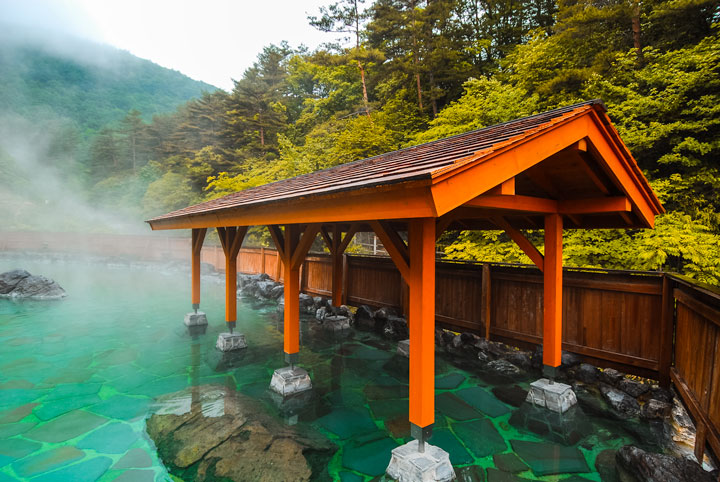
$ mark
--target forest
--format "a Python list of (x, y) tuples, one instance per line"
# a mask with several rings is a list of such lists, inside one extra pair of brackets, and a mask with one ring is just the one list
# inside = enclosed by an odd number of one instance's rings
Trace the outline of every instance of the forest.
[[(138, 220), (243, 189), (594, 98), (602, 98), (615, 125), (668, 211), (656, 219), (656, 230), (582, 230), (565, 232), (564, 264), (570, 266), (677, 271), (709, 284), (720, 284), (720, 8), (717, 0), (375, 0), (338, 0), (306, 18), (315, 28), (336, 34), (337, 42), (312, 50), (281, 43), (263, 48), (254, 64), (237, 79), (231, 92), (216, 89), (186, 103), (172, 113), (149, 116), (133, 108), (122, 119), (97, 128), (88, 139), (75, 171), (89, 202), (121, 212)], [(529, 263), (528, 259), (501, 231), (445, 233), (439, 246), (448, 258)], [(527, 232), (528, 237), (542, 247), (542, 232)]]

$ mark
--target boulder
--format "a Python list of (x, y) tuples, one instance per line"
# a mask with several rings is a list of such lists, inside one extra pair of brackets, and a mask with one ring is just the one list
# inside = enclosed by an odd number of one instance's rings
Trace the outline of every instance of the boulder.
[[(24, 276), (24, 272), (17, 270), (13, 274), (6, 277), (5, 282), (6, 287), (22, 276), (17, 282), (11, 291), (0, 294), (0, 297), (15, 299), (48, 300), (60, 299), (68, 295), (63, 288), (54, 281), (43, 276), (38, 276), (34, 275)], [(9, 273), (3, 273), (2, 277)]]
[(611, 386), (615, 386), (624, 378), (624, 374), (614, 369), (610, 368), (605, 368), (607, 369), (602, 370), (599, 377), (601, 381)]
[(278, 283), (270, 290), (269, 297), (273, 299), (278, 299), (282, 296), (284, 295), (284, 287), (282, 284)]
[(579, 356), (571, 352), (563, 351), (561, 357), (561, 362), (562, 366), (567, 368), (576, 366), (580, 364), (581, 360)]
[(327, 467), (337, 448), (327, 438), (307, 427), (301, 432), (269, 414), (262, 404), (229, 388), (217, 385), (203, 385), (162, 397), (155, 406), (155, 412), (146, 422), (147, 433), (156, 444), (159, 456), (170, 472), (184, 479), (201, 481), (220, 480), (242, 481), (251, 480), (265, 481), (276, 480), (308, 481), (328, 478)]
[(390, 316), (397, 316), (397, 313), (391, 308), (387, 307), (383, 307), (373, 312), (373, 316), (376, 320), (387, 321)]
[(305, 293), (300, 293), (299, 296), (299, 304), (301, 309), (304, 308), (312, 307), (314, 303), (313, 297)]
[(320, 322), (324, 321), (326, 316), (328, 315), (326, 307), (321, 307), (316, 310), (315, 317)]
[(505, 359), (514, 365), (522, 369), (528, 370), (531, 366), (531, 353), (520, 350), (510, 350), (505, 357)]
[(354, 321), (355, 324), (358, 328), (368, 330), (374, 330), (375, 326), (375, 321), (372, 310), (366, 305), (361, 305), (357, 310), (355, 314)]
[(581, 363), (575, 370), (575, 377), (582, 382), (590, 384), (596, 382), (598, 379), (599, 373), (599, 369), (592, 365), (585, 363)]
[(507, 377), (511, 377), (520, 374), (520, 369), (515, 365), (506, 360), (499, 359), (491, 361), (486, 365), (489, 370), (495, 374)]
[(0, 295), (7, 294), (14, 290), (18, 283), (24, 279), (29, 277), (32, 275), (28, 272), (20, 269), (10, 271), (6, 272), (0, 274)]
[(664, 419), (670, 416), (672, 411), (672, 404), (654, 399), (650, 399), (642, 407), (640, 417), (647, 420)]
[(385, 337), (395, 340), (401, 340), (409, 338), (409, 331), (407, 321), (403, 318), (398, 317), (394, 316), (390, 316), (385, 323), (383, 330)]
[(634, 397), (637, 398), (644, 394), (650, 390), (650, 385), (634, 380), (628, 378), (624, 378), (617, 383), (617, 388)]
[(708, 472), (704, 471), (698, 463), (687, 459), (674, 457), (667, 455), (646, 452), (635, 446), (628, 445), (619, 449), (616, 455), (616, 462), (621, 469), (631, 475), (639, 482), (712, 482), (713, 478)]
[(634, 417), (638, 415), (640, 411), (640, 406), (636, 399), (630, 396), (624, 392), (616, 389), (606, 384), (600, 383), (600, 391), (604, 398), (617, 415), (622, 419), (626, 419)]

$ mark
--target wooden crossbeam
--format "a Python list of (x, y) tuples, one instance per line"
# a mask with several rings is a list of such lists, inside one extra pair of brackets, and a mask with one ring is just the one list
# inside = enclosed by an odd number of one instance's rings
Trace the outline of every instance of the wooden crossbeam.
[(330, 236), (325, 227), (320, 228), (320, 234), (324, 242), (331, 254), (334, 254), (335, 247), (334, 244), (334, 239), (330, 237)]
[(356, 223), (351, 224), (351, 225), (337, 248), (339, 253), (340, 254), (344, 253), (355, 234), (360, 230), (360, 224)]
[(376, 234), (380, 239), (391, 258), (405, 280), (409, 282), (410, 275), (409, 262), (409, 252), (407, 246), (397, 233), (390, 227), (388, 223), (379, 221), (370, 221), (370, 225)]
[(539, 251), (522, 233), (511, 226), (505, 219), (500, 216), (491, 218), (492, 222), (505, 231), (508, 235), (522, 250), (542, 272), (544, 269), (544, 256)]
[(488, 191), (487, 195), (488, 194), (495, 195), (515, 195), (515, 177), (511, 178)]
[(283, 233), (281, 229), (278, 225), (268, 225), (268, 229), (275, 245), (278, 255), (282, 261), (286, 259), (285, 250), (285, 242)]
[(462, 206), (477, 208), (493, 209), (518, 212), (545, 214), (558, 214), (567, 215), (613, 213), (622, 213), (632, 211), (632, 206), (628, 198), (624, 196), (569, 200), (558, 201), (551, 199), (517, 195), (513, 196), (493, 195), (482, 195), (467, 202)]
[(321, 227), (321, 223), (315, 223), (307, 225), (307, 226), (291, 255), (291, 269), (298, 269), (304, 260)]

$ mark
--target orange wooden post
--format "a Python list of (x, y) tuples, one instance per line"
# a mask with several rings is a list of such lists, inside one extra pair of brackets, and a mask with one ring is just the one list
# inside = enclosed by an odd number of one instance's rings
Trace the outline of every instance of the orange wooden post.
[(247, 227), (218, 227), (217, 230), (225, 256), (226, 294), (226, 303), (225, 312), (226, 322), (231, 333), (235, 327), (237, 316), (237, 257), (244, 238), (247, 231)]
[(341, 236), (342, 234), (339, 227), (336, 223), (333, 227), (331, 255), (332, 257), (332, 305), (338, 307), (342, 305), (343, 279), (343, 252), (340, 251)]
[(291, 364), (296, 363), (299, 355), (299, 305), (300, 283), (300, 266), (292, 267), (292, 259), (297, 247), (299, 241), (300, 233), (297, 225), (286, 225), (284, 235), (284, 246), (282, 260), (284, 272), (284, 350), (286, 361)]
[(200, 303), (200, 286), (201, 264), (201, 251), (207, 228), (196, 228), (192, 230), (191, 257), (191, 285), (192, 283), (191, 296), (192, 306), (196, 313)]
[(562, 345), (562, 290), (563, 284), (562, 261), (562, 238), (563, 228), (562, 217), (557, 214), (545, 215), (545, 242), (544, 265), (544, 312), (543, 335), (543, 361), (547, 375), (554, 376), (556, 368), (561, 365)]
[(422, 218), (409, 221), (409, 294), (410, 365), (409, 370), (409, 419), (411, 423), (411, 435), (419, 441), (420, 452), (424, 450), (424, 443), (429, 436), (434, 419), (435, 303), (435, 218)]

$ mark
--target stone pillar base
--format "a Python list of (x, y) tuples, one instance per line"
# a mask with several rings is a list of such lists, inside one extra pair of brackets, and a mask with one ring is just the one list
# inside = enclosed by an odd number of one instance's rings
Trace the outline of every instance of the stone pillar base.
[(216, 346), (219, 350), (224, 352), (246, 348), (247, 344), (244, 334), (234, 333), (229, 333), (227, 332), (219, 334)]
[(184, 318), (184, 324), (189, 327), (191, 326), (208, 325), (207, 317), (205, 313), (200, 311), (195, 312), (191, 312), (186, 314)]
[(551, 381), (545, 378), (540, 379), (531, 383), (529, 391), (526, 400), (537, 406), (544, 407), (552, 411), (559, 413), (564, 413), (577, 403), (577, 399), (575, 394), (570, 386), (566, 384)]
[(275, 370), (270, 385), (270, 389), (284, 397), (290, 395), (312, 389), (311, 380), (306, 370), (298, 367), (285, 367)]
[(449, 459), (449, 454), (438, 447), (425, 443), (424, 452), (418, 452), (418, 441), (414, 440), (392, 450), (392, 456), (386, 471), (387, 475), (400, 482), (442, 482), (454, 480), (455, 474)]

